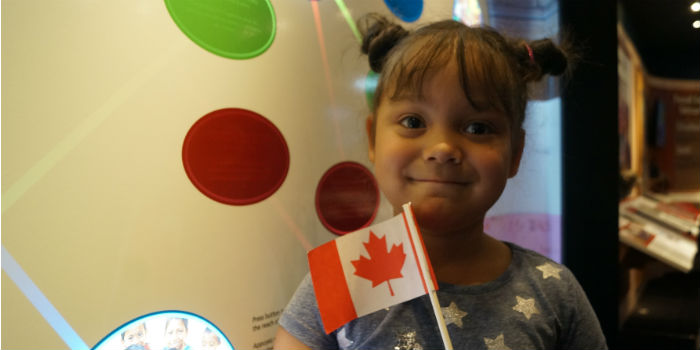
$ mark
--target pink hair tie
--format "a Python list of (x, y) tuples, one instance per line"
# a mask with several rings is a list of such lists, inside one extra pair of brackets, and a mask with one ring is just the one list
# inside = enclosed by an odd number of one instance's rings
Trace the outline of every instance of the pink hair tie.
[(525, 42), (525, 46), (528, 52), (530, 60), (532, 63), (536, 63), (535, 62), (533, 51), (531, 47), (526, 43)]

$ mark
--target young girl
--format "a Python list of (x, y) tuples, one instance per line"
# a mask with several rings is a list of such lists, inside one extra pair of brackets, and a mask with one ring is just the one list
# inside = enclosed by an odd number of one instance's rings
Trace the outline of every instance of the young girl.
[[(567, 66), (567, 55), (549, 39), (530, 42), (509, 40), (491, 29), (469, 27), (452, 20), (437, 22), (409, 32), (381, 17), (372, 17), (365, 31), (362, 48), (369, 58), (371, 68), (380, 74), (372, 115), (368, 118), (369, 156), (380, 188), (397, 213), (410, 201), (439, 285), (438, 297), (454, 349), (603, 349), (607, 347), (598, 321), (581, 287), (568, 269), (539, 254), (510, 243), (496, 240), (482, 231), (485, 214), (500, 196), (508, 179), (517, 174), (525, 137), (522, 127), (527, 99), (527, 83), (538, 80), (545, 74), (562, 74)], [(441, 349), (443, 345), (428, 296), (421, 297), (354, 320), (328, 335), (324, 332), (310, 279), (306, 276), (281, 318), (275, 349)]]

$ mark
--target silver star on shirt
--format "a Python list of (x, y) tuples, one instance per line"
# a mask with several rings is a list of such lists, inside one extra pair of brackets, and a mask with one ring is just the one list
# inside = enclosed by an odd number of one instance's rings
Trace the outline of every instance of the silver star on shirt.
[(398, 334), (398, 342), (396, 346), (394, 346), (394, 350), (423, 350), (422, 346), (416, 341), (416, 331), (415, 330), (411, 331), (408, 331), (402, 334)]
[(355, 342), (353, 341), (348, 339), (346, 335), (346, 328), (344, 327), (338, 332), (337, 337), (338, 345), (343, 349), (348, 348)]
[(528, 320), (531, 318), (532, 314), (539, 313), (538, 309), (536, 307), (534, 298), (526, 299), (516, 295), (517, 305), (513, 306), (513, 310), (520, 312), (524, 314)]
[(543, 273), (543, 279), (546, 279), (550, 277), (553, 277), (560, 280), (561, 278), (559, 274), (563, 269), (557, 267), (550, 263), (545, 263), (545, 264), (535, 267)]
[(497, 338), (492, 339), (484, 337), (484, 340), (485, 344), (489, 350), (511, 350), (511, 348), (510, 348), (504, 344), (504, 337), (503, 332), (496, 337)]
[(446, 325), (453, 324), (457, 325), (458, 327), (462, 328), (463, 325), (462, 318), (466, 316), (467, 312), (460, 310), (454, 302), (451, 302), (448, 307), (441, 307), (445, 321)]

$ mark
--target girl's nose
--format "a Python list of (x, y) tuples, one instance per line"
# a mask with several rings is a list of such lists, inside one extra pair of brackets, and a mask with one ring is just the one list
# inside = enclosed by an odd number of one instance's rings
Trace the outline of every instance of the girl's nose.
[(444, 138), (434, 143), (425, 149), (424, 154), (424, 159), (428, 161), (435, 162), (439, 164), (460, 164), (463, 159), (463, 154), (459, 147), (458, 147), (452, 142)]

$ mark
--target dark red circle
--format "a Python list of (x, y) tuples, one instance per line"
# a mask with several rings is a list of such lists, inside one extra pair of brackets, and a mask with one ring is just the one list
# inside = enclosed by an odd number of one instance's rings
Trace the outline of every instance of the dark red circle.
[(227, 108), (214, 111), (203, 116), (191, 127), (184, 140), (182, 155), (185, 170), (189, 178), (198, 190), (210, 198), (222, 203), (234, 205), (248, 205), (264, 200), (275, 192), (285, 180), (289, 167), (289, 151), (283, 136), (273, 123), (259, 114), (248, 110), (235, 108)]
[(367, 226), (374, 220), (379, 206), (379, 190), (373, 174), (361, 164), (353, 162), (343, 162), (335, 165), (325, 172), (317, 187), (316, 194), (316, 208), (318, 217), (326, 228), (338, 235), (343, 235)]

